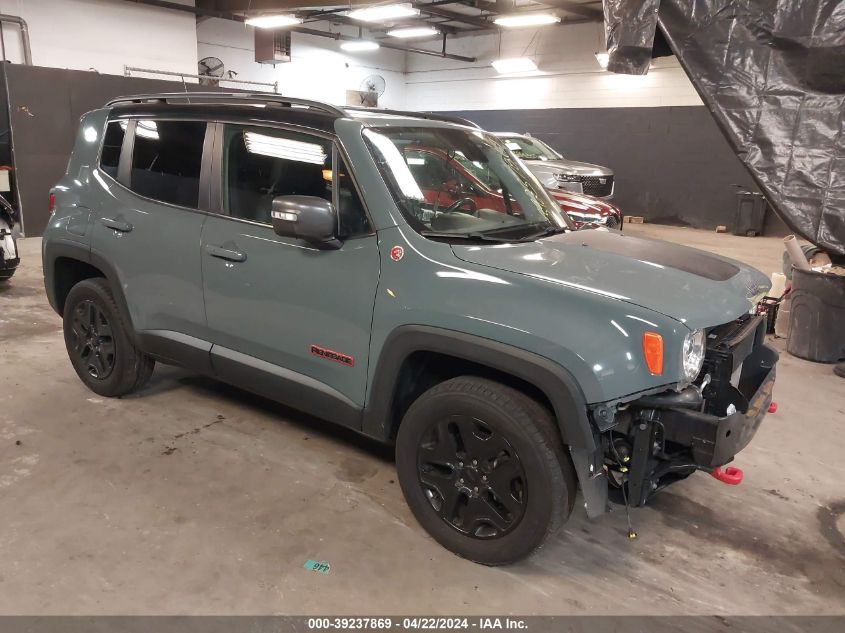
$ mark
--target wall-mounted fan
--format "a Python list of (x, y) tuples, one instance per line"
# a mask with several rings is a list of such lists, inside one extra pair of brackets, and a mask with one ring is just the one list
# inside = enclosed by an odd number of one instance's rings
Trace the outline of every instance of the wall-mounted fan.
[(359, 89), (360, 92), (366, 92), (375, 93), (376, 97), (380, 97), (384, 94), (386, 87), (386, 83), (384, 77), (377, 75), (371, 75), (364, 78), (361, 83)]
[(216, 57), (210, 56), (199, 60), (198, 65), (198, 75), (201, 76), (199, 81), (200, 85), (215, 86), (219, 85), (219, 81), (223, 76), (225, 72), (225, 67), (223, 61)]

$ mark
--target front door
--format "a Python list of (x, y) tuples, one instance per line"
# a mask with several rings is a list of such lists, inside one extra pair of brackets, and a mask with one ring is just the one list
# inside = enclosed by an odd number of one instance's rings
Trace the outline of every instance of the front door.
[[(343, 157), (329, 138), (303, 132), (264, 127), (220, 124), (216, 139), (214, 177), (220, 185), (220, 215), (210, 215), (204, 224), (201, 243), (205, 303), (215, 371), (223, 379), (307, 411), (354, 426), (359, 422), (345, 415), (363, 407), (366, 384), (371, 321), (379, 275), (379, 256), (377, 240)], [(277, 236), (271, 226), (270, 214), (273, 198), (285, 195), (319, 196), (333, 202), (338, 215), (338, 228), (343, 244), (338, 250), (321, 250), (299, 240)]]

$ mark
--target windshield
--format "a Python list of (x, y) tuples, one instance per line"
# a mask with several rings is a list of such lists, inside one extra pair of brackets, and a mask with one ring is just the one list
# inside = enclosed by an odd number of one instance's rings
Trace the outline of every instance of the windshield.
[(520, 136), (514, 136), (510, 137), (501, 137), (506, 146), (518, 157), (524, 160), (558, 160), (563, 157), (547, 145), (538, 139)]
[(489, 239), (507, 241), (536, 238), (543, 235), (574, 228), (571, 222), (536, 179), (499, 139), (482, 131), (445, 128), (390, 127), (364, 129), (364, 137), (401, 211), (413, 228), (426, 236)]

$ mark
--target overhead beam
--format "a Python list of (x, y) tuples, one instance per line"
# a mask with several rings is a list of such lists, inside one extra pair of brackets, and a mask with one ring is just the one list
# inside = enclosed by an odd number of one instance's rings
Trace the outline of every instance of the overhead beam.
[(603, 13), (601, 9), (595, 9), (580, 3), (574, 2), (571, 0), (536, 0), (543, 4), (554, 8), (563, 10), (568, 13), (591, 19), (593, 21), (603, 21)]
[(470, 16), (437, 7), (432, 7), (429, 5), (421, 3), (414, 3), (414, 7), (418, 9), (424, 14), (442, 18), (452, 21), (460, 22), (484, 29), (494, 29), (499, 28), (490, 21), (478, 16)]

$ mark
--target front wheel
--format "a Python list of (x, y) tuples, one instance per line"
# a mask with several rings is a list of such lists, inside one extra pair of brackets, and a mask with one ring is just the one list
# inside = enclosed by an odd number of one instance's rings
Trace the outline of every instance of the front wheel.
[(562, 446), (553, 418), (547, 409), (521, 392), (491, 380), (468, 376), (448, 380), (428, 390), (411, 405), (400, 426), (396, 444), (396, 458), (399, 481), (410, 508), (421, 525), (442, 545), (460, 556), (486, 565), (501, 565), (517, 561), (541, 546), (564, 522), (572, 510), (576, 488), (574, 469)]

